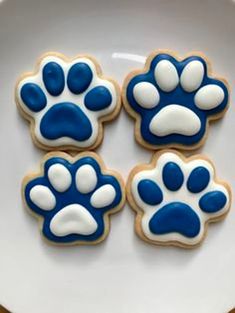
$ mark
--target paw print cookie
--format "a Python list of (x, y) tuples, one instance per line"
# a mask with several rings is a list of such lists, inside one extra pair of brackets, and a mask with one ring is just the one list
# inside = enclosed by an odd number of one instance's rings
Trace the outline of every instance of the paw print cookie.
[(155, 155), (151, 164), (137, 166), (130, 174), (127, 185), (127, 194), (128, 200), (131, 206), (136, 212), (136, 231), (141, 238), (146, 241), (154, 244), (165, 245), (173, 245), (185, 247), (192, 247), (197, 245), (205, 238), (208, 223), (222, 219), (228, 212), (230, 207), (231, 197), (230, 187), (224, 182), (217, 180), (215, 173), (215, 169), (208, 159), (198, 155), (187, 159), (178, 153), (170, 150), (165, 150)]
[(184, 59), (180, 59), (172, 54), (160, 52), (154, 54), (149, 57), (143, 70), (133, 72), (126, 78), (123, 89), (123, 99), (126, 110), (135, 120), (135, 133), (137, 141), (146, 148), (155, 149), (166, 147), (171, 147), (183, 149), (193, 149), (202, 145), (206, 137), (210, 120), (214, 120), (222, 117), (228, 106), (228, 89), (227, 84), (224, 79), (212, 77), (210, 64), (203, 57), (196, 55), (192, 55)]
[(72, 60), (67, 59), (65, 56), (57, 53), (52, 53), (43, 56), (40, 60), (37, 67), (36, 72), (23, 75), (19, 81), (16, 88), (16, 101), (24, 117), (30, 121), (31, 127), (31, 132), (34, 142), (41, 148), (48, 150), (58, 149), (63, 150), (69, 149), (74, 150), (84, 150), (93, 149), (99, 145), (103, 138), (103, 122), (113, 120), (118, 113), (121, 105), (119, 88), (115, 82), (109, 79), (102, 77), (99, 65), (91, 57), (85, 56), (79, 56)]
[(95, 153), (83, 152), (76, 157), (72, 157), (65, 153), (60, 152), (56, 153), (52, 152), (47, 155), (42, 164), (40, 173), (35, 174), (31, 174), (26, 177), (23, 182), (23, 198), (26, 205), (30, 212), (38, 218), (40, 222), (40, 226), (43, 236), (52, 243), (61, 244), (93, 244), (103, 241), (108, 234), (110, 226), (110, 215), (118, 211), (123, 207), (125, 200), (124, 183), (117, 173), (107, 170), (101, 160)]

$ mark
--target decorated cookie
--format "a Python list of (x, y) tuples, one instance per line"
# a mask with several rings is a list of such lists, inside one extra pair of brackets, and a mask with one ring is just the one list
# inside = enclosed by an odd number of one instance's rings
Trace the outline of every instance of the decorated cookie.
[(31, 127), (31, 133), (34, 141), (39, 147), (47, 150), (60, 149), (86, 150), (95, 148), (100, 144), (103, 138), (103, 122), (114, 119), (120, 109), (120, 95), (119, 88), (115, 82), (102, 76), (100, 67), (94, 59), (88, 56), (79, 56), (73, 59), (68, 59), (63, 55), (56, 53), (50, 53), (45, 55), (40, 59), (35, 72), (25, 74), (19, 81), (16, 88), (16, 101), (24, 117), (30, 121)]
[(228, 106), (228, 89), (226, 81), (223, 79), (213, 77), (211, 71), (210, 64), (205, 58), (198, 55), (191, 55), (182, 60), (173, 53), (161, 52), (152, 54), (148, 59), (144, 69), (130, 73), (125, 80), (123, 90), (123, 99), (124, 105), (127, 111), (135, 120), (135, 135), (138, 142), (147, 148), (154, 149), (166, 147), (173, 147), (183, 149), (194, 149), (202, 144), (206, 137), (210, 120), (214, 120), (222, 117)]
[(81, 153), (76, 157), (72, 157), (64, 153), (51, 153), (47, 154), (42, 163), (41, 170), (38, 174), (30, 174), (26, 176), (23, 182), (23, 198), (26, 205), (30, 212), (38, 218), (40, 222), (40, 226), (43, 236), (51, 242), (59, 244), (94, 244), (100, 242), (108, 235), (110, 226), (110, 215), (120, 210), (124, 204), (125, 200), (124, 187), (122, 180), (118, 174), (112, 171), (106, 169), (101, 159), (94, 152)]
[(141, 238), (146, 241), (154, 244), (165, 245), (173, 245), (185, 247), (192, 247), (200, 243), (205, 236), (208, 223), (222, 219), (227, 214), (230, 207), (231, 196), (230, 187), (224, 182), (217, 180), (215, 173), (215, 169), (208, 159), (200, 155), (186, 159), (179, 153), (169, 150), (165, 150), (156, 154), (150, 164), (137, 166), (130, 174), (127, 185), (127, 192), (128, 200), (131, 206), (136, 212), (136, 231)]

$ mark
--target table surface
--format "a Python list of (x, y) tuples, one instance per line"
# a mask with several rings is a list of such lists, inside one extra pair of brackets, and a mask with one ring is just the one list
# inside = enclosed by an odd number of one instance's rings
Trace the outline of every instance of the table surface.
[[(216, 165), (218, 176), (231, 183), (234, 189), (235, 168), (234, 164), (235, 148), (234, 138), (235, 126), (235, 115), (233, 90), (235, 75), (235, 0), (200, 0), (196, 1), (178, 0), (127, 0), (123, 1), (93, 0), (56, 0), (6, 0), (0, 2), (0, 124), (1, 155), (0, 170), (1, 175), (0, 242), (1, 251), (0, 264), (0, 303), (15, 313), (93, 312), (100, 313), (156, 313), (225, 313), (235, 306), (235, 265), (235, 205), (225, 221), (211, 225), (206, 239), (202, 246), (193, 250), (152, 246), (137, 238), (133, 230), (134, 214), (127, 204), (121, 213), (113, 216), (110, 235), (104, 243), (93, 247), (77, 247), (61, 248), (48, 245), (40, 236), (36, 220), (23, 209), (20, 192), (21, 180), (26, 173), (36, 169), (44, 153), (33, 145), (27, 124), (20, 116), (14, 102), (14, 85), (21, 72), (33, 70), (37, 57), (47, 51), (58, 51), (72, 57), (79, 53), (93, 54), (99, 61), (105, 74), (113, 77), (121, 84), (129, 71), (141, 67), (145, 58), (153, 49), (164, 48), (176, 50), (182, 55), (193, 50), (203, 51), (212, 62), (214, 71), (226, 77), (232, 86), (231, 106), (225, 117), (211, 126), (207, 140), (200, 152), (207, 155)], [(148, 162), (153, 154), (137, 145), (133, 136), (133, 121), (123, 110), (116, 121), (106, 126), (103, 144), (97, 150), (109, 168), (118, 170), (126, 180), (130, 171), (136, 164)]]

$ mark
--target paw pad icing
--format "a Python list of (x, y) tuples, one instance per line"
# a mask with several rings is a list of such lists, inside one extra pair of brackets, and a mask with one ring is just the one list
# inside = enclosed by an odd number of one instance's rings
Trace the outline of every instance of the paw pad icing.
[(197, 157), (187, 160), (177, 153), (170, 151), (166, 151), (155, 156), (151, 169), (149, 166), (140, 166), (132, 171), (128, 181), (127, 188), (128, 200), (137, 213), (136, 225), (136, 229), (141, 238), (149, 242), (159, 244), (170, 244), (189, 247), (196, 245), (202, 241), (206, 232), (207, 224), (211, 221), (215, 221), (225, 216), (229, 209), (230, 205), (230, 189), (225, 183), (216, 181), (214, 168), (208, 160)]
[(118, 112), (120, 108), (120, 102), (119, 91), (116, 83), (101, 77), (100, 69), (94, 60), (88, 57), (82, 56), (70, 61), (66, 60), (63, 55), (47, 55), (42, 58), (36, 73), (24, 76), (17, 85), (16, 94), (16, 99), (23, 114), (31, 123), (31, 131), (36, 143), (41, 147), (48, 149), (69, 147), (73, 149), (82, 150), (96, 147), (102, 141), (102, 122), (112, 119)]
[(48, 156), (43, 164), (43, 171), (32, 179), (31, 175), (25, 178), (23, 186), (23, 191), (25, 202), (30, 211), (42, 220), (42, 234), (49, 240), (56, 243), (69, 244), (89, 244), (98, 242), (104, 239), (107, 235), (109, 231), (109, 215), (121, 209), (125, 200), (122, 181), (117, 176), (112, 173), (106, 173), (100, 161), (94, 153), (84, 154), (75, 159), (65, 154), (60, 153), (59, 155)]
[(208, 65), (202, 57), (198, 56), (191, 56), (181, 61), (169, 54), (165, 53), (159, 53), (148, 59), (146, 67), (143, 71), (134, 72), (128, 76), (124, 84), (123, 93), (124, 103), (127, 110), (136, 120), (136, 137), (141, 144), (150, 148), (159, 148), (164, 146), (188, 148), (194, 147), (200, 145), (205, 138), (209, 121), (221, 117), (225, 111), (228, 105), (228, 90), (223, 80), (212, 77), (208, 69)]

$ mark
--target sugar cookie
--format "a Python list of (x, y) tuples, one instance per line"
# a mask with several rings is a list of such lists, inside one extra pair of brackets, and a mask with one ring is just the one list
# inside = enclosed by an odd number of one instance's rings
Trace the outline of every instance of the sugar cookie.
[(78, 56), (73, 59), (68, 59), (64, 55), (57, 53), (49, 53), (41, 57), (39, 61), (35, 72), (24, 74), (17, 84), (16, 91), (16, 102), (21, 112), (26, 119), (30, 121), (32, 138), (39, 147), (48, 150), (86, 150), (93, 149), (99, 145), (103, 138), (103, 122), (113, 120), (119, 112), (121, 107), (119, 86), (113, 80), (104, 78), (101, 73), (100, 65), (90, 56)]
[(144, 69), (136, 71), (130, 73), (125, 80), (122, 93), (124, 105), (127, 111), (135, 120), (135, 136), (137, 141), (146, 148), (153, 149), (165, 148), (194, 149), (202, 145), (207, 135), (207, 131), (209, 127), (209, 121), (221, 118), (228, 107), (228, 99), (229, 97), (227, 83), (223, 78), (213, 78), (210, 63), (206, 58), (199, 55), (191, 55), (183, 59), (179, 58), (176, 54), (164, 51), (160, 51), (152, 54), (148, 58)]
[(105, 239), (109, 232), (110, 224), (110, 215), (120, 210), (123, 206), (125, 202), (125, 192), (124, 183), (118, 173), (106, 169), (102, 161), (98, 155), (92, 152), (83, 152), (74, 157), (62, 152), (52, 152), (46, 155), (41, 165), (41, 172), (34, 174), (30, 174), (24, 178), (22, 189), (22, 194), (25, 203), (30, 212), (38, 218), (40, 222), (40, 226), (43, 236), (51, 242), (58, 244), (95, 244)]
[(127, 185), (127, 195), (130, 205), (136, 212), (136, 219), (135, 228), (138, 235), (144, 240), (153, 244), (166, 245), (173, 245), (185, 247), (192, 247), (199, 244), (205, 236), (208, 223), (222, 219), (229, 211), (231, 200), (231, 191), (229, 185), (216, 179), (214, 167), (208, 159), (200, 155), (198, 155), (188, 158), (172, 150), (164, 150), (156, 154), (150, 164), (140, 165), (133, 169), (129, 177)]

